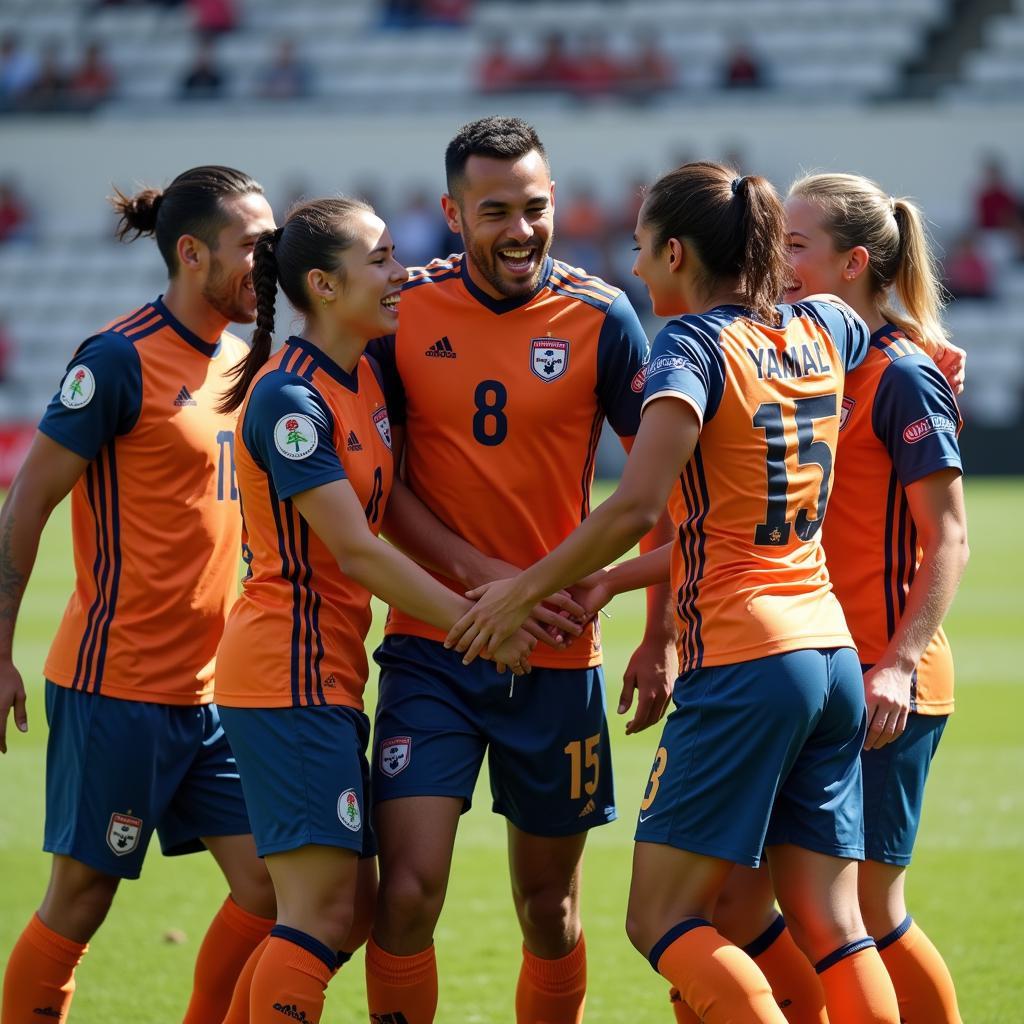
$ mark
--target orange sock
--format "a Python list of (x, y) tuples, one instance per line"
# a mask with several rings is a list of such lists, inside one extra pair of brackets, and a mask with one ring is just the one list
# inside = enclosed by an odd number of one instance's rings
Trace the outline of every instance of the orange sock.
[(229, 1008), (223, 1018), (222, 1024), (249, 1024), (250, 993), (253, 974), (260, 959), (270, 939), (269, 934), (254, 950), (238, 975), (234, 987)]
[(821, 960), (815, 966), (824, 990), (829, 1022), (833, 1024), (900, 1024), (899, 1009), (891, 981), (879, 956), (873, 939), (865, 938), (847, 944)]
[(326, 987), (336, 968), (337, 955), (317, 939), (299, 930), (281, 925), (275, 925), (254, 970), (250, 990), (250, 1023), (255, 1024), (280, 1024), (289, 1019), (306, 1021), (310, 1024), (318, 1024), (323, 1010)]
[(49, 929), (35, 913), (11, 951), (4, 976), (1, 1021), (5, 1024), (16, 1024), (48, 1018), (65, 1020), (75, 991), (74, 972), (88, 948), (88, 944), (80, 944)]
[(895, 988), (902, 1021), (914, 1024), (961, 1024), (954, 984), (947, 966), (939, 952), (927, 936), (908, 915), (904, 922), (893, 932), (877, 941), (878, 950)]
[(531, 953), (524, 945), (522, 950), (523, 960), (516, 992), (516, 1024), (581, 1024), (585, 1005), (587, 973), (586, 948), (582, 934), (576, 946), (567, 956), (552, 960), (542, 959)]
[(269, 934), (274, 924), (273, 920), (256, 916), (241, 908), (229, 895), (210, 924), (199, 951), (194, 971), (193, 992), (182, 1024), (207, 1024), (222, 1021), (228, 1009), (237, 980), (250, 959), (253, 952)]
[(775, 1002), (769, 984), (756, 964), (738, 947), (728, 942), (704, 919), (691, 918), (674, 927), (653, 948), (649, 957), (652, 966), (676, 987), (687, 1004), (705, 1024), (787, 1024)]
[(669, 996), (677, 1024), (700, 1024), (700, 1020), (691, 1008), (684, 1001), (678, 989), (672, 987)]
[(412, 956), (395, 956), (381, 949), (371, 936), (366, 946), (365, 963), (368, 1004), (371, 1024), (433, 1024), (438, 997), (438, 983), (434, 946)]
[(754, 941), (742, 948), (757, 963), (770, 984), (776, 1002), (789, 1024), (829, 1024), (825, 1008), (824, 991), (812, 965), (794, 941), (782, 915), (778, 915), (772, 925)]

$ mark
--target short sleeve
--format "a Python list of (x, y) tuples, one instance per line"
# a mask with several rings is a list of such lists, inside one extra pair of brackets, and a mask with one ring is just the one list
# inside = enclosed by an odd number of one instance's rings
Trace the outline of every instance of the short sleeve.
[(725, 385), (725, 364), (719, 345), (699, 324), (690, 319), (671, 321), (656, 337), (646, 372), (646, 383), (643, 398), (643, 406), (657, 398), (670, 395), (684, 400), (696, 410), (702, 424), (713, 417), (721, 401)]
[(892, 460), (900, 483), (905, 486), (942, 469), (953, 468), (963, 471), (957, 436), (961, 421), (953, 393), (941, 373), (927, 356), (917, 354), (898, 358), (885, 369), (877, 389), (872, 410), (872, 423), (875, 434), (885, 446)]
[(309, 383), (293, 375), (270, 373), (256, 384), (245, 409), (242, 426), (242, 440), (252, 457), (271, 479), (278, 498), (282, 500), (330, 482), (346, 478), (346, 473), (334, 444), (334, 419), (322, 397)]
[(643, 369), (648, 360), (650, 347), (646, 334), (627, 296), (623, 293), (614, 300), (608, 310), (598, 339), (596, 392), (609, 423), (620, 437), (633, 437), (639, 428), (642, 400), (644, 374)]
[(867, 326), (858, 314), (840, 300), (830, 301), (822, 299), (800, 303), (829, 334), (841, 354), (846, 371), (850, 371), (859, 366), (867, 354), (871, 335)]
[(397, 368), (397, 340), (395, 335), (389, 335), (369, 341), (366, 352), (376, 365), (377, 376), (383, 391), (390, 421), (395, 426), (405, 425), (406, 419), (406, 400), (404, 388)]
[(116, 334), (101, 334), (88, 339), (78, 350), (68, 366), (58, 391), (51, 400), (39, 424), (39, 430), (64, 447), (91, 462), (113, 437), (131, 432), (137, 421), (142, 407), (142, 376), (140, 359), (135, 347), (128, 339)]

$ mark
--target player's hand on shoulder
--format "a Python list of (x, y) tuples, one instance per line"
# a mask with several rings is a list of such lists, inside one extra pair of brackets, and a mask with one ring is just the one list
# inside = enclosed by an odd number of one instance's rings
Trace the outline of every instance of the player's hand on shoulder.
[(12, 711), (14, 724), (23, 733), (28, 731), (28, 722), (26, 705), (27, 701), (23, 680), (20, 673), (11, 661), (0, 662), (0, 753), (7, 753), (7, 724)]
[(944, 342), (934, 356), (934, 361), (955, 394), (959, 395), (963, 392), (965, 384), (967, 354), (965, 350), (948, 342)]
[(869, 750), (881, 748), (899, 737), (905, 730), (910, 709), (911, 697), (912, 673), (893, 665), (877, 664), (864, 675), (865, 699), (867, 708), (868, 728), (864, 749)]
[(654, 639), (645, 639), (631, 657), (623, 677), (623, 685), (617, 711), (621, 716), (629, 712), (635, 692), (637, 700), (635, 713), (626, 726), (626, 735), (640, 732), (655, 724), (661, 719), (670, 703), (674, 683), (678, 675), (678, 658), (674, 638)]

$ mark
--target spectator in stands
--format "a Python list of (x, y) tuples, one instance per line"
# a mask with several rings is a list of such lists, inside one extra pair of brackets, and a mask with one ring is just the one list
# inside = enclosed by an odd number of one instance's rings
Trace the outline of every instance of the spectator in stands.
[(541, 54), (535, 63), (524, 70), (523, 81), (525, 86), (538, 90), (564, 90), (575, 86), (577, 75), (577, 66), (566, 45), (564, 34), (553, 32), (546, 37)]
[(440, 211), (427, 193), (417, 189), (411, 194), (402, 210), (388, 220), (398, 257), (405, 266), (422, 266), (438, 256), (446, 255), (450, 236)]
[(1007, 178), (1001, 162), (998, 157), (988, 157), (984, 164), (982, 184), (976, 196), (976, 211), (977, 223), (980, 228), (987, 230), (1008, 228), (1017, 217), (1021, 207), (1021, 200)]
[(402, 29), (418, 27), (422, 21), (424, 5), (424, 0), (384, 0), (381, 13), (381, 23), (384, 28), (395, 28)]
[(572, 87), (577, 96), (584, 99), (606, 97), (617, 92), (621, 79), (621, 71), (617, 63), (609, 52), (606, 35), (598, 31), (587, 32), (583, 38), (578, 56), (575, 61), (575, 72), (573, 76)]
[(437, 27), (462, 27), (468, 22), (473, 6), (473, 0), (425, 0), (423, 7), (423, 19), (425, 24)]
[(181, 81), (179, 95), (182, 100), (205, 100), (221, 98), (224, 94), (226, 83), (225, 73), (217, 66), (214, 43), (209, 39), (202, 39), (200, 43), (193, 64)]
[(31, 215), (27, 204), (20, 194), (13, 180), (7, 179), (0, 182), (0, 244), (23, 239), (28, 236), (31, 225)]
[(191, 9), (194, 26), (197, 32), (204, 36), (211, 37), (235, 30), (239, 21), (234, 0), (188, 0)]
[(511, 55), (503, 38), (495, 36), (490, 42), (478, 68), (477, 75), (478, 88), (481, 92), (490, 93), (509, 91), (517, 88), (521, 85), (524, 75), (524, 69), (521, 63)]
[(950, 256), (945, 262), (945, 288), (956, 299), (986, 299), (992, 296), (991, 268), (977, 243), (977, 238), (975, 232), (966, 232), (957, 242)]
[(60, 58), (60, 46), (55, 40), (45, 44), (42, 49), (37, 73), (24, 96), (24, 106), (35, 111), (55, 111), (66, 109), (69, 100), (68, 89), (68, 79)]
[(87, 46), (80, 65), (72, 74), (70, 82), (70, 103), (76, 110), (92, 110), (110, 98), (115, 88), (116, 78), (112, 69), (105, 59), (99, 44), (94, 42)]
[(674, 78), (672, 67), (667, 57), (660, 47), (656, 35), (652, 32), (643, 32), (637, 36), (635, 51), (630, 60), (625, 63), (620, 74), (621, 89), (627, 97), (639, 103), (646, 103), (658, 94), (672, 87)]
[(312, 92), (312, 73), (308, 65), (298, 57), (294, 42), (289, 39), (281, 39), (277, 45), (276, 52), (270, 64), (261, 74), (258, 85), (258, 95), (265, 99), (284, 100), (296, 99), (309, 96)]
[(0, 41), (0, 113), (16, 109), (20, 106), (26, 94), (38, 73), (38, 61), (35, 55), (24, 49), (16, 35), (8, 32)]
[(735, 44), (726, 59), (723, 80), (723, 87), (731, 89), (744, 89), (759, 88), (764, 85), (762, 69), (760, 64), (753, 52), (745, 43), (740, 42)]

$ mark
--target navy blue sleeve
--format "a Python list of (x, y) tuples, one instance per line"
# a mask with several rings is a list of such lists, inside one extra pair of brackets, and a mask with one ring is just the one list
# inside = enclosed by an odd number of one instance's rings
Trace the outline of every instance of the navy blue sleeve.
[(59, 389), (50, 402), (39, 424), (39, 430), (64, 447), (91, 462), (104, 445), (116, 436), (126, 434), (136, 425), (142, 406), (142, 376), (140, 359), (134, 345), (120, 334), (101, 334), (88, 339), (78, 350), (68, 366)]
[(393, 426), (405, 425), (406, 419), (406, 399), (404, 389), (397, 368), (396, 335), (390, 335), (370, 341), (365, 352), (376, 364), (379, 371), (378, 376), (384, 395), (390, 421)]
[(641, 412), (644, 374), (643, 369), (648, 360), (650, 347), (646, 334), (627, 296), (623, 293), (614, 300), (608, 310), (598, 339), (596, 392), (609, 423), (620, 437), (633, 437), (638, 430)]
[(333, 441), (334, 418), (323, 399), (312, 385), (295, 375), (274, 371), (262, 378), (254, 388), (244, 412), (241, 438), (255, 461), (271, 478), (278, 498), (282, 500), (330, 482), (346, 478), (346, 473)]
[(801, 303), (800, 307), (810, 312), (814, 319), (826, 329), (841, 353), (846, 372), (855, 369), (867, 355), (871, 334), (867, 326), (857, 313), (844, 303), (819, 300)]
[(953, 393), (941, 373), (928, 357), (916, 354), (897, 359), (886, 368), (878, 385), (872, 410), (872, 428), (889, 453), (901, 484), (905, 486), (942, 469), (953, 468), (963, 470), (957, 438), (960, 416)]
[(716, 339), (704, 330), (698, 317), (670, 321), (655, 338), (646, 372), (646, 383), (643, 398), (644, 407), (655, 398), (665, 395), (680, 395), (698, 410), (702, 424), (713, 417), (720, 403), (725, 388), (725, 370), (724, 359)]

